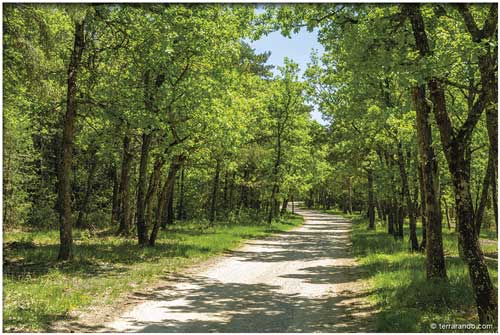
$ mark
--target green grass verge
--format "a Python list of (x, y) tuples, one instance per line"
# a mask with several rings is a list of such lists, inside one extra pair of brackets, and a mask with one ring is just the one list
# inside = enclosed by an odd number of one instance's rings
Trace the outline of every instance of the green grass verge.
[(30, 232), (4, 232), (3, 315), (3, 331), (14, 332), (46, 331), (51, 322), (69, 317), (68, 313), (74, 310), (80, 310), (90, 305), (107, 305), (129, 292), (147, 287), (168, 273), (175, 272), (238, 246), (246, 239), (263, 237), (274, 233), (286, 231), (303, 223), (302, 216), (288, 215), (280, 221), (272, 224), (218, 225), (214, 228), (200, 229), (200, 225), (195, 222), (187, 223), (178, 223), (161, 232), (155, 248), (139, 248), (134, 240), (111, 235), (96, 237), (89, 236), (85, 231), (75, 231), (75, 259), (72, 263), (59, 264), (54, 262), (58, 249), (58, 231)]
[[(498, 240), (498, 235), (496, 231), (494, 230), (488, 230), (483, 228), (481, 231), (480, 236), (481, 238), (493, 240)], [(492, 229), (494, 229), (493, 227)]]
[[(425, 255), (418, 253), (410, 253), (407, 238), (408, 228), (405, 224), (405, 241), (398, 241), (386, 233), (386, 228), (379, 223), (376, 231), (368, 231), (367, 226), (367, 219), (358, 217), (353, 217), (353, 253), (358, 258), (365, 277), (371, 288), (370, 298), (377, 306), (379, 311), (376, 316), (376, 322), (377, 332), (469, 332), (472, 330), (439, 330), (439, 324), (478, 324), (473, 294), (466, 266), (458, 255), (457, 234), (443, 227), (443, 235), (448, 281), (426, 281), (425, 266)], [(488, 268), (493, 281), (496, 285), (498, 276), (497, 269), (497, 243), (482, 245), (484, 253), (496, 259), (487, 259)], [(437, 329), (432, 328), (432, 323), (437, 324)], [(421, 236), (421, 228), (418, 231), (419, 241)], [(497, 234), (489, 234), (490, 237)]]

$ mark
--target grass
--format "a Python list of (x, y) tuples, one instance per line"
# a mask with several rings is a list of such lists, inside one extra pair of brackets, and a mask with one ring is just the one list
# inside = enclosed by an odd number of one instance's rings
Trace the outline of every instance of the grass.
[[(408, 225), (405, 226), (405, 241), (398, 241), (386, 233), (386, 228), (379, 222), (376, 231), (367, 230), (367, 219), (356, 216), (353, 219), (353, 253), (358, 259), (371, 289), (370, 298), (375, 304), (379, 311), (376, 316), (376, 326), (378, 332), (447, 332), (460, 330), (439, 330), (439, 324), (478, 324), (473, 294), (466, 266), (458, 255), (457, 238), (458, 234), (443, 227), (443, 238), (448, 281), (427, 281), (425, 271), (425, 255), (420, 253), (410, 253), (407, 239)], [(497, 269), (497, 243), (483, 245), (483, 251), (488, 255), (494, 255), (495, 259), (486, 259), (492, 281), (496, 284), (498, 276)], [(497, 234), (483, 233), (493, 239)], [(432, 323), (438, 324), (438, 329), (432, 329)], [(418, 227), (418, 236), (421, 237), (421, 229)], [(471, 330), (461, 330), (467, 332)]]
[(54, 261), (58, 250), (58, 231), (23, 232), (4, 232), (3, 318), (3, 331), (16, 332), (46, 331), (52, 321), (70, 318), (70, 311), (83, 309), (88, 306), (112, 304), (116, 299), (130, 292), (145, 288), (169, 273), (177, 271), (236, 247), (246, 239), (263, 237), (273, 233), (285, 231), (301, 224), (304, 220), (299, 216), (287, 215), (284, 219), (271, 225), (263, 224), (220, 224), (213, 228), (201, 229), (199, 223), (194, 222), (178, 223), (161, 232), (155, 248), (139, 248), (133, 240), (106, 234), (99, 237), (91, 236), (85, 231), (75, 231), (75, 261), (68, 263), (58, 263)]
[(480, 237), (481, 238), (493, 240), (498, 240), (498, 235), (496, 231), (494, 230), (490, 230), (482, 228), (484, 229), (481, 230)]

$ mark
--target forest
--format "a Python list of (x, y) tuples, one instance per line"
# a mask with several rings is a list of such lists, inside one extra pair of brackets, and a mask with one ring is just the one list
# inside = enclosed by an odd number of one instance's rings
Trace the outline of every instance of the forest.
[[(132, 291), (152, 286), (165, 272), (175, 272), (239, 246), (242, 241), (296, 229), (304, 222), (299, 207), (352, 219), (352, 254), (368, 272), (367, 284), (374, 289), (368, 300), (378, 307), (373, 331), (436, 331), (429, 323), (472, 323), (497, 327), (498, 299), (497, 275), (498, 85), (498, 4), (310, 4), (266, 5), (259, 12), (254, 5), (199, 4), (3, 4), (3, 328), (5, 332), (50, 331), (52, 324), (90, 306), (111, 305)], [(306, 70), (287, 57), (282, 65), (269, 64), (270, 52), (258, 53), (250, 43), (276, 31), (289, 38), (302, 29), (316, 32), (324, 54), (312, 53)], [(313, 109), (323, 113), (324, 123), (310, 117)]]

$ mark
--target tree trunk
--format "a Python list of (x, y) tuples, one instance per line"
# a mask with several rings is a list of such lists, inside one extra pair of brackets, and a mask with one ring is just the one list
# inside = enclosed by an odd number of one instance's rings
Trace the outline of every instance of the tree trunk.
[(76, 227), (83, 228), (84, 219), (87, 212), (88, 204), (89, 204), (93, 189), (94, 178), (97, 166), (96, 147), (91, 152), (91, 159), (90, 164), (88, 169), (88, 173), (86, 185), (85, 194), (81, 204), (78, 216), (76, 223)]
[(142, 136), (141, 157), (140, 161), (139, 174), (136, 207), (137, 207), (136, 218), (136, 222), (138, 242), (140, 246), (145, 246), (148, 242), (148, 235), (146, 223), (145, 212), (146, 194), (146, 190), (147, 168), (148, 164), (150, 147), (152, 136), (151, 134), (145, 131)]
[(394, 214), (394, 232), (393, 236), (396, 240), (398, 238), (399, 234), (399, 218), (400, 214), (399, 207), (400, 209), (399, 204), (396, 198), (393, 199), (395, 199), (393, 203), (394, 203), (393, 210)]
[(384, 220), (384, 216), (382, 206), (381, 201), (377, 199), (375, 202), (376, 206), (377, 214), (378, 219), (382, 221)]
[[(273, 217), (279, 218), (280, 212), (280, 210), (279, 201), (277, 197), (274, 199), (273, 210), (274, 210)], [(279, 185), (277, 189), (276, 195), (279, 194)]]
[(387, 201), (385, 200), (381, 202), (382, 219), (385, 223), (387, 220), (388, 216), (388, 212)]
[[(494, 202), (495, 223), (498, 227), (498, 211), (496, 199), (498, 159), (498, 109), (497, 111), (498, 101), (497, 62), (498, 54), (498, 50), (496, 46), (492, 48), (489, 44), (483, 42), (490, 38), (496, 41), (497, 29), (497, 17), (498, 13), (497, 4), (491, 4), (489, 16), (480, 32), (477, 27), (468, 9), (466, 4), (460, 5), (461, 11), (474, 42), (479, 43), (484, 47), (484, 54), (478, 57), (482, 88), (485, 93), (486, 107), (485, 105), (487, 130), (490, 146), (490, 156), (488, 166), (491, 160), (491, 178), (489, 182), (492, 186)], [(483, 211), (480, 211), (476, 223), (477, 230), (479, 234)], [(476, 35), (471, 29), (471, 25), (476, 26)], [(483, 190), (482, 200), (487, 197), (487, 190), (484, 196), (484, 185)], [(470, 21), (465, 17), (469, 14)], [(487, 182), (485, 178), (483, 185)]]
[[(416, 231), (416, 210), (414, 206), (414, 203), (411, 197), (409, 187), (408, 176), (406, 171), (405, 162), (402, 149), (401, 143), (398, 143), (398, 162), (400, 173), (401, 180), (402, 184), (402, 190), (403, 196), (406, 200), (406, 203), (408, 211), (410, 232), (410, 248), (412, 252), (417, 251), (419, 246)], [(402, 230), (399, 234), (402, 235)]]
[(494, 166), (493, 158), (490, 151), (488, 162), (483, 181), (481, 196), (480, 197), (480, 201), (475, 213), (475, 222), (476, 234), (479, 236), (483, 219), (484, 212), (488, 198), (488, 194), (490, 183), (493, 180), (494, 172), (493, 170)]
[[(450, 172), (453, 176), (453, 182), (456, 196), (455, 200), (456, 204), (458, 221), (459, 243), (462, 247), (464, 260), (467, 263), (471, 280), (475, 295), (480, 323), (485, 324), (496, 324), (497, 311), (496, 290), (491, 281), (486, 263), (480, 247), (479, 240), (474, 225), (474, 219), (472, 203), (472, 198), (470, 192), (470, 186), (469, 177), (460, 166), (469, 163), (458, 160), (450, 164)], [(452, 155), (456, 157), (454, 152)]]
[(285, 197), (283, 200), (282, 206), (281, 209), (281, 215), (285, 215), (287, 210), (288, 202), (288, 197)]
[(209, 220), (212, 225), (215, 221), (216, 215), (217, 195), (219, 186), (220, 172), (220, 162), (221, 161), (217, 160), (216, 165), (214, 177), (213, 181), (213, 185), (211, 197), (211, 204), (209, 216)]
[(180, 182), (179, 189), (179, 200), (177, 208), (177, 216), (178, 220), (183, 220), (185, 219), (184, 208), (184, 183), (185, 167), (182, 167), (181, 172)]
[(352, 215), (353, 214), (352, 197), (352, 184), (350, 176), (348, 179), (347, 177), (348, 187), (348, 207), (347, 209), (349, 213), (350, 214)]
[(422, 175), (423, 179), (423, 195), (424, 193), (423, 206), (426, 209), (424, 214), (426, 221), (426, 235), (425, 244), (427, 264), (426, 262), (427, 279), (446, 278), (446, 272), (442, 236), (442, 221), (440, 205), (437, 196), (439, 192), (438, 169), (437, 162), (432, 145), (432, 138), (430, 120), (430, 108), (426, 101), (424, 85), (413, 88), (413, 102), (415, 106), (417, 117), (417, 132), (420, 160), (423, 167)]
[(347, 205), (348, 200), (347, 197), (342, 197), (343, 199), (341, 201), (341, 208), (343, 213), (346, 214), (348, 213), (348, 203)]
[(133, 156), (130, 150), (130, 138), (128, 134), (125, 134), (123, 142), (123, 149), (121, 170), (120, 183), (119, 189), (120, 193), (119, 204), (120, 202), (119, 222), (120, 222), (117, 234), (129, 235), (130, 230), (131, 215), (130, 206), (131, 199), (130, 196), (130, 172), (132, 164)]
[(248, 186), (245, 184), (247, 183), (250, 176), (250, 172), (248, 168), (245, 168), (243, 172), (243, 179), (242, 183), (240, 187), (240, 208), (243, 207), (247, 207), (249, 206), (248, 201)]
[(164, 184), (158, 200), (158, 204), (156, 208), (155, 223), (151, 232), (149, 239), (149, 246), (154, 246), (156, 241), (159, 230), (163, 217), (163, 212), (165, 205), (169, 200), (171, 188), (175, 181), (175, 177), (177, 172), (182, 166), (184, 162), (185, 158), (183, 155), (178, 155), (173, 158), (170, 165), (168, 174)]
[(374, 206), (375, 208), (374, 201), (373, 179), (373, 172), (372, 168), (367, 170), (368, 188), (368, 213), (369, 223), (368, 228), (371, 229), (375, 229), (375, 211)]
[(174, 224), (174, 214), (173, 205), (175, 186), (175, 179), (174, 182), (170, 184), (169, 185), (165, 202), (161, 205), (163, 206), (161, 222), (161, 228), (165, 228), (170, 225)]
[(492, 183), (497, 183), (498, 155), (498, 116), (497, 105), (498, 93), (497, 68), (498, 48), (487, 42), (496, 42), (497, 38), (498, 4), (492, 3), (490, 6), (489, 12), (480, 30), (474, 17), (469, 9), (469, 4), (463, 3), (458, 5), (458, 9), (462, 16), (466, 27), (473, 41), (481, 46), (482, 53), (478, 57), (478, 61), (482, 90), (484, 94), (487, 128), (490, 145), (490, 153), (493, 159), (493, 172), (495, 176)]
[(423, 166), (419, 160), (417, 164), (420, 193), (420, 199), (421, 203), (420, 207), (421, 213), (422, 235), (422, 239), (419, 250), (421, 251), (425, 250), (426, 246), (426, 239), (427, 241), (426, 234), (427, 229), (426, 208), (426, 200), (424, 186), (423, 170)]
[[(272, 192), (270, 200), (270, 207), (268, 219), (268, 223), (271, 224), (273, 217), (279, 215), (277, 195), (279, 191), (279, 175), (281, 163), (281, 131), (283, 130), (278, 129), (277, 137), (276, 142), (276, 160), (273, 169), (273, 185)], [(279, 122), (278, 125), (279, 127)]]
[(276, 197), (278, 190), (278, 185), (276, 184), (274, 184), (272, 190), (272, 192), (270, 200), (270, 206), (268, 214), (268, 223), (271, 224), (272, 220), (275, 215), (275, 211), (276, 201), (277, 203)]
[(229, 198), (228, 203), (228, 208), (232, 211), (234, 207), (234, 203), (233, 197), (235, 185), (236, 171), (234, 171), (231, 177), (231, 180), (229, 189), (229, 193), (228, 198)]
[[(446, 278), (446, 271), (444, 259), (442, 236), (442, 220), (439, 200), (438, 199), (439, 192), (438, 169), (437, 162), (432, 145), (432, 138), (430, 120), (430, 108), (426, 101), (425, 85), (420, 85), (413, 88), (412, 99), (416, 109), (417, 131), (420, 159), (423, 165), (424, 192), (426, 200), (427, 238), (426, 245), (427, 267), (427, 278)], [(421, 13), (419, 4), (404, 4), (410, 19), (417, 49), (421, 57), (425, 57), (431, 54), (430, 48), (427, 39), (424, 22)]]
[(120, 204), (120, 196), (119, 181), (118, 172), (116, 166), (113, 165), (110, 172), (111, 172), (113, 180), (113, 188), (112, 201), (111, 222), (111, 226), (113, 227), (117, 224), (119, 220)]
[[(496, 324), (497, 310), (496, 291), (491, 281), (476, 231), (473, 204), (470, 187), (470, 143), (473, 129), (480, 115), (481, 105), (469, 111), (466, 122), (462, 125), (457, 136), (453, 134), (451, 121), (447, 113), (446, 107), (445, 94), (438, 80), (432, 79), (428, 83), (434, 107), (434, 115), (440, 132), (443, 148), (453, 182), (458, 221), (459, 243), (462, 248), (464, 260), (468, 265), (470, 277), (475, 295), (480, 323), (487, 324)], [(479, 103), (485, 102), (478, 99)]]
[(154, 164), (153, 172), (152, 172), (148, 189), (146, 196), (145, 205), (145, 218), (146, 226), (148, 227), (152, 225), (153, 217), (154, 201), (157, 196), (160, 180), (161, 174), (161, 170), (164, 164), (164, 159), (158, 157)]
[(403, 240), (404, 238), (404, 220), (405, 216), (404, 212), (404, 208), (401, 202), (398, 205), (398, 222), (397, 220), (398, 225), (398, 229), (397, 238)]
[(394, 224), (395, 226), (395, 209), (394, 211), (395, 205), (395, 201), (392, 199), (391, 198), (388, 210), (388, 234), (393, 235), (395, 235)]
[(495, 179), (491, 182), (492, 190), (492, 204), (493, 206), (495, 219), (496, 231), (498, 234), (498, 211), (497, 192), (497, 187), (496, 189), (497, 184), (496, 177), (496, 173), (492, 174), (492, 179)]
[(313, 201), (314, 203), (313, 196), (313, 191), (314, 190), (310, 189), (308, 197), (306, 200), (306, 204), (307, 208), (309, 208), (313, 207)]
[(225, 210), (227, 210), (227, 199), (228, 195), (229, 183), (228, 173), (227, 168), (224, 173), (224, 180), (223, 191), (222, 204), (221, 208)]
[(175, 186), (175, 182), (170, 185), (170, 187), (168, 193), (168, 200), (165, 204), (164, 217), (162, 223), (162, 228), (166, 228), (168, 226), (173, 224), (174, 222), (174, 211), (173, 206), (174, 200)]
[(445, 206), (445, 212), (447, 223), (448, 229), (451, 230), (451, 221), (449, 213), (449, 208), (448, 204), (445, 197), (444, 199), (443, 197), (443, 201)]
[(68, 68), (66, 112), (63, 129), (62, 152), (60, 172), (58, 175), (59, 180), (58, 182), (59, 188), (58, 192), (59, 202), (60, 244), (58, 259), (62, 261), (71, 260), (73, 256), (72, 221), (71, 196), (72, 191), (71, 182), (71, 171), (73, 160), (73, 151), (75, 131), (75, 125), (77, 113), (77, 95), (78, 91), (77, 82), (77, 78), (79, 73), (83, 51), (85, 47), (84, 33), (85, 19), (81, 22), (76, 22), (74, 32), (74, 43)]

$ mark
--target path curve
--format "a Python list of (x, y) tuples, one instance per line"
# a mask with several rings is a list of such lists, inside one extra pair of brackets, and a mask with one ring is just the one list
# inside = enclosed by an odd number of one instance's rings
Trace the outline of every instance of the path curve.
[(351, 222), (339, 216), (299, 209), (297, 213), (304, 216), (306, 222), (301, 227), (263, 239), (250, 241), (245, 246), (222, 257), (201, 272), (173, 276), (171, 284), (161, 288), (150, 294), (140, 303), (105, 325), (105, 331), (110, 332), (364, 332), (371, 331), (371, 316), (373, 309), (366, 300), (367, 293), (360, 278), (360, 274), (355, 261), (350, 254), (351, 238)]

